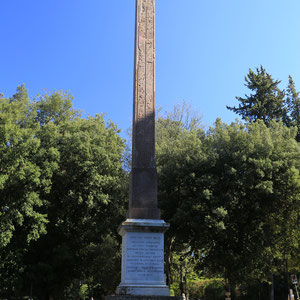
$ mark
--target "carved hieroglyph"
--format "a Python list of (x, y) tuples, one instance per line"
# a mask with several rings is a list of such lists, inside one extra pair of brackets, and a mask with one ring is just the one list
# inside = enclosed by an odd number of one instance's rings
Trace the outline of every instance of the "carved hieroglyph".
[[(133, 131), (132, 177), (131, 186), (131, 192), (129, 208), (129, 215), (132, 213), (131, 217), (140, 218), (159, 218), (157, 212), (157, 179), (154, 156), (155, 154), (155, 0), (136, 0), (136, 18), (135, 41), (135, 59), (134, 82)], [(156, 208), (156, 217), (149, 211), (152, 209), (152, 213)], [(141, 211), (141, 214), (133, 212), (135, 208), (135, 212)]]
[(133, 160), (133, 167), (141, 168), (145, 167), (148, 168), (154, 166), (154, 129), (155, 82), (155, 39), (154, 35), (155, 31), (155, 25), (154, 0), (137, 0), (136, 21), (136, 34), (135, 57), (134, 107), (134, 117), (133, 124), (134, 128), (133, 133), (133, 145), (134, 149)]

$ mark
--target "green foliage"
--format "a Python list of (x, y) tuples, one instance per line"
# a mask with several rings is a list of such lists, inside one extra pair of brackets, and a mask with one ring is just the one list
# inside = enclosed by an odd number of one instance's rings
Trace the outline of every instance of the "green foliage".
[[(297, 113), (299, 97), (291, 78), (285, 100), (270, 75), (261, 68), (247, 77), (249, 87), (254, 93), (241, 101), (252, 109), (246, 117), (256, 121), (245, 125), (238, 122), (227, 124), (218, 119), (213, 127), (206, 132), (202, 129), (201, 120), (188, 105), (176, 106), (170, 114), (159, 114), (156, 135), (156, 158), (159, 177), (159, 203), (163, 219), (172, 225), (165, 235), (166, 265), (167, 279), (175, 295), (185, 293), (192, 298), (211, 299), (224, 299), (224, 287), (240, 285), (241, 296), (245, 298), (249, 287), (268, 282), (269, 272), (280, 275), (284, 272), (299, 272), (300, 158), (300, 146), (295, 140), (298, 124)], [(124, 156), (124, 141), (119, 137), (117, 128), (112, 122), (105, 122), (102, 114), (84, 119), (72, 107), (72, 96), (60, 92), (46, 93), (31, 101), (25, 88), (21, 86), (12, 98), (0, 98), (0, 297), (20, 297), (31, 293), (39, 298), (99, 297), (113, 292), (120, 281), (120, 239), (117, 235), (117, 227), (125, 216), (128, 181), (128, 174), (124, 170), (124, 157), (128, 171), (130, 166), (129, 148)], [(281, 108), (283, 101), (289, 105)], [(282, 120), (287, 127), (275, 120)], [(258, 118), (258, 107), (261, 111)]]
[(289, 76), (289, 83), (287, 89), (287, 96), (286, 101), (288, 109), (288, 113), (287, 126), (293, 126), (297, 127), (298, 131), (298, 132), (296, 140), (300, 143), (300, 101), (299, 92), (296, 91), (295, 84), (291, 76)]
[[(191, 280), (187, 282), (188, 295), (190, 299), (217, 300), (223, 300), (225, 296), (224, 284), (225, 284), (223, 279), (219, 278), (203, 278), (205, 277), (195, 280)], [(180, 290), (179, 284), (180, 283), (176, 282), (171, 285), (171, 290), (173, 291), (174, 295), (181, 295)]]
[(198, 280), (198, 276), (196, 268), (196, 263), (195, 256), (190, 251), (190, 247), (187, 245), (182, 245), (181, 249), (177, 248), (175, 251), (173, 248), (169, 258), (170, 260), (170, 267), (169, 282), (172, 295), (180, 296), (184, 293), (188, 298), (191, 294), (192, 287), (192, 283), (196, 280)]
[(80, 298), (84, 300), (88, 295), (88, 285), (86, 284), (84, 284), (80, 286), (79, 294)]
[(263, 120), (267, 125), (272, 119), (279, 120), (284, 120), (286, 117), (286, 112), (284, 108), (284, 92), (281, 91), (278, 86), (280, 82), (279, 80), (274, 81), (270, 74), (267, 73), (265, 69), (261, 66), (262, 67), (256, 69), (256, 73), (250, 69), (249, 72), (245, 78), (246, 83), (245, 86), (251, 90), (252, 94), (246, 96), (246, 98), (236, 97), (236, 98), (240, 103), (238, 107), (227, 107), (228, 109), (233, 111), (241, 115), (243, 119), (248, 119), (251, 121), (255, 121), (259, 119)]
[(246, 126), (237, 122), (227, 125), (218, 120), (215, 125), (206, 134), (199, 128), (188, 130), (176, 121), (167, 118), (158, 121), (157, 162), (159, 174), (159, 202), (165, 220), (171, 223), (171, 228), (166, 234), (167, 271), (171, 269), (170, 253), (177, 250), (185, 243), (189, 245), (203, 271), (207, 273), (223, 276), (232, 284), (241, 283), (252, 278), (267, 280), (270, 270), (280, 272), (286, 258), (290, 261), (299, 258), (299, 211), (300, 179), (299, 174), (300, 152), (299, 145), (295, 140), (296, 130), (270, 120), (267, 127), (264, 122), (259, 120)]
[[(271, 122), (268, 129), (262, 122), (250, 124), (245, 131), (242, 126), (238, 124), (225, 125), (219, 122), (210, 134), (214, 139), (213, 145), (219, 158), (215, 168), (217, 181), (211, 199), (220, 203), (228, 214), (223, 218), (224, 228), (216, 235), (212, 231), (210, 236), (216, 236), (217, 240), (212, 240), (207, 252), (215, 269), (223, 265), (227, 272), (226, 277), (233, 282), (245, 278), (254, 271), (253, 276), (264, 278), (273, 266), (274, 259), (279, 258), (282, 253), (277, 247), (281, 239), (286, 237), (286, 232), (282, 231), (283, 226), (287, 221), (285, 216), (290, 212), (299, 215), (299, 146), (293, 139), (296, 130), (286, 128), (282, 124)], [(288, 223), (294, 230), (298, 230), (299, 222), (294, 218)], [(258, 270), (263, 273), (257, 275)]]
[(224, 291), (225, 283), (224, 279), (220, 278), (211, 278), (199, 277), (199, 269), (198, 269), (196, 256), (187, 245), (182, 245), (182, 249), (173, 249), (171, 256), (170, 281), (170, 286), (171, 294), (175, 296), (180, 296), (184, 294), (190, 299), (217, 299), (224, 299)]
[(235, 98), (240, 102), (238, 107), (226, 107), (230, 110), (242, 116), (242, 119), (253, 121), (262, 120), (268, 126), (271, 120), (282, 121), (287, 127), (297, 127), (298, 133), (295, 140), (300, 141), (300, 101), (299, 94), (296, 90), (295, 84), (291, 76), (289, 76), (289, 83), (286, 91), (279, 88), (280, 81), (274, 79), (267, 72), (262, 66), (256, 69), (256, 73), (250, 69), (249, 72), (245, 78), (246, 83), (245, 85), (253, 93), (245, 96), (247, 98), (237, 97)]
[(222, 299), (224, 299), (224, 280), (219, 278), (210, 278), (212, 279), (204, 278), (200, 278), (200, 280), (196, 281), (194, 281), (192, 287), (191, 298), (201, 297), (201, 299), (206, 299), (208, 300), (213, 299), (217, 300)]
[[(118, 133), (117, 127), (111, 122), (106, 123), (102, 115), (83, 119), (78, 112), (72, 109), (72, 97), (59, 91), (39, 96), (34, 101), (30, 101), (25, 86), (20, 86), (13, 98), (0, 98), (0, 198), (0, 292), (6, 296), (16, 294), (16, 290), (28, 296), (32, 285), (34, 295), (39, 297), (52, 296), (58, 297), (67, 296), (67, 287), (73, 286), (85, 280), (91, 289), (98, 285), (98, 293), (102, 294), (112, 290), (116, 281), (120, 262), (119, 239), (116, 235), (116, 228), (125, 213), (124, 205), (127, 187), (127, 176), (122, 167), (122, 156), (124, 144)], [(105, 275), (105, 267), (114, 271)]]
[[(1, 221), (0, 228), (0, 248), (8, 245), (17, 230), (24, 230), (23, 243), (27, 245), (30, 241), (38, 239), (41, 234), (45, 233), (47, 221), (45, 215), (38, 209), (46, 202), (40, 195), (41, 191), (46, 193), (49, 189), (49, 181), (53, 173), (57, 168), (58, 153), (55, 150), (47, 152), (41, 149), (41, 140), (36, 136), (39, 132), (39, 126), (35, 123), (36, 113), (29, 105), (29, 98), (24, 86), (18, 87), (18, 93), (10, 99), (0, 98), (0, 158), (1, 162), (0, 177), (0, 192), (1, 202), (0, 217)], [(47, 171), (43, 168), (48, 165)]]

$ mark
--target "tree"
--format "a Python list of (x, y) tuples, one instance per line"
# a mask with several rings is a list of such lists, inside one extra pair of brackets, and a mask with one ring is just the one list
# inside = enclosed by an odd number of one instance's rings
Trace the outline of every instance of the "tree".
[[(170, 285), (173, 280), (171, 275), (172, 261), (172, 252), (181, 252), (186, 249), (181, 244), (189, 244), (186, 233), (185, 223), (178, 223), (177, 215), (181, 213), (180, 207), (185, 198), (181, 195), (184, 194), (186, 189), (192, 188), (187, 181), (182, 181), (185, 175), (189, 178), (189, 174), (193, 175), (193, 169), (191, 169), (195, 161), (200, 160), (202, 155), (201, 142), (197, 135), (202, 133), (200, 118), (191, 109), (191, 107), (184, 103), (183, 105), (177, 105), (171, 113), (159, 114), (156, 124), (156, 158), (158, 174), (158, 195), (159, 205), (162, 212), (162, 218), (168, 221), (171, 225), (165, 236), (166, 264), (167, 281)], [(188, 159), (189, 165), (185, 166)]]
[[(280, 270), (283, 250), (280, 245), (284, 239), (290, 254), (295, 253), (296, 239), (285, 239), (284, 223), (289, 227), (288, 232), (299, 232), (299, 168), (299, 146), (294, 139), (296, 132), (294, 128), (287, 128), (282, 124), (270, 120), (268, 127), (261, 121), (246, 125), (237, 122), (227, 125), (218, 120), (215, 126), (205, 133), (200, 129), (186, 130), (183, 125), (166, 118), (158, 121), (157, 160), (159, 179), (159, 203), (165, 220), (171, 223), (170, 229), (166, 234), (166, 249), (168, 258), (169, 249), (180, 249), (180, 245), (189, 244), (202, 269), (211, 274), (224, 276), (230, 284), (238, 284), (252, 280), (267, 281), (270, 268), (275, 272)], [(286, 215), (293, 211), (293, 217), (287, 220)]]
[(16, 94), (11, 98), (6, 98), (2, 97), (0, 100), (0, 158), (1, 162), (0, 177), (0, 195), (1, 199), (0, 210), (0, 262), (1, 277), (0, 284), (2, 291), (16, 286), (21, 272), (25, 269), (22, 260), (23, 253), (30, 243), (36, 240), (46, 232), (47, 217), (41, 208), (46, 204), (46, 200), (40, 195), (41, 192), (48, 193), (50, 186), (50, 181), (54, 171), (58, 168), (57, 162), (59, 158), (58, 152), (54, 148), (41, 149), (40, 144), (40, 140), (36, 137), (39, 127), (35, 120), (36, 118), (36, 112), (30, 107), (28, 94), (24, 86), (19, 86)]
[(0, 259), (0, 291), (5, 297), (32, 294), (42, 299), (52, 296), (59, 298), (70, 295), (79, 289), (81, 284), (87, 284), (90, 293), (104, 294), (113, 289), (118, 280), (120, 256), (119, 247), (120, 241), (115, 232), (125, 211), (124, 206), (127, 187), (127, 176), (122, 167), (122, 155), (124, 144), (118, 133), (117, 127), (111, 122), (106, 123), (102, 114), (84, 119), (80, 117), (80, 113), (72, 109), (72, 97), (68, 94), (57, 92), (42, 95), (33, 101), (29, 100), (27, 92), (23, 85), (12, 98), (1, 98), (1, 147), (0, 151), (1, 163), (0, 191), (1, 195), (0, 222), (1, 234)]
[(240, 102), (238, 107), (231, 107), (227, 106), (227, 110), (228, 109), (240, 115), (245, 120), (255, 121), (260, 119), (264, 121), (265, 124), (269, 124), (272, 119), (278, 120), (285, 121), (287, 117), (286, 114), (286, 109), (284, 106), (284, 99), (285, 95), (283, 91), (280, 90), (278, 86), (281, 81), (275, 80), (267, 73), (265, 69), (261, 66), (260, 68), (256, 68), (256, 73), (250, 69), (249, 72), (245, 78), (245, 86), (250, 89), (253, 93), (249, 95), (245, 95), (245, 98), (241, 97), (235, 97)]
[[(48, 153), (44, 151), (40, 151), (40, 141), (35, 137), (38, 127), (35, 121), (36, 113), (29, 108), (29, 100), (27, 92), (22, 85), (11, 99), (0, 98), (0, 133), (1, 169), (0, 178), (1, 208), (0, 212), (1, 216), (0, 247), (3, 248), (9, 244), (19, 224), (24, 227), (24, 242), (29, 242), (38, 238), (41, 233), (45, 233), (45, 226), (47, 222), (45, 215), (38, 212), (38, 208), (44, 204), (43, 199), (40, 198), (38, 191), (43, 190), (47, 191), (49, 187), (49, 180), (57, 166), (58, 154), (50, 149)], [(43, 171), (45, 164), (49, 164), (47, 172)]]
[(212, 187), (211, 200), (218, 203), (217, 207), (222, 207), (224, 211), (224, 230), (211, 232), (211, 237), (215, 236), (208, 248), (207, 257), (215, 270), (223, 266), (226, 271), (226, 276), (233, 283), (249, 276), (266, 280), (270, 269), (277, 271), (275, 262), (283, 253), (277, 249), (281, 239), (285, 238), (284, 225), (288, 223), (294, 230), (298, 230), (299, 222), (294, 218), (287, 221), (286, 217), (289, 211), (299, 216), (299, 147), (293, 139), (296, 130), (287, 128), (279, 123), (271, 122), (268, 129), (261, 121), (247, 125), (247, 130), (240, 125), (234, 123), (229, 126), (218, 122), (215, 129), (210, 132), (213, 138), (212, 146), (218, 158), (213, 169), (216, 186)]
[(238, 107), (231, 107), (227, 106), (228, 109), (242, 116), (242, 119), (252, 121), (263, 120), (266, 125), (268, 125), (272, 119), (278, 121), (282, 121), (285, 126), (292, 127), (296, 127), (298, 131), (296, 139), (299, 143), (300, 139), (300, 101), (299, 94), (296, 90), (295, 84), (291, 76), (289, 76), (289, 83), (286, 91), (282, 90), (277, 86), (282, 82), (274, 79), (267, 72), (262, 66), (256, 69), (256, 73), (250, 69), (249, 72), (245, 78), (246, 83), (245, 86), (255, 93), (244, 96), (247, 98), (237, 97), (236, 98), (240, 103)]
[(289, 76), (289, 82), (287, 90), (287, 95), (286, 100), (288, 111), (288, 115), (287, 126), (293, 126), (297, 127), (298, 131), (296, 139), (299, 143), (300, 141), (300, 101), (299, 92), (296, 91), (295, 84), (291, 76)]

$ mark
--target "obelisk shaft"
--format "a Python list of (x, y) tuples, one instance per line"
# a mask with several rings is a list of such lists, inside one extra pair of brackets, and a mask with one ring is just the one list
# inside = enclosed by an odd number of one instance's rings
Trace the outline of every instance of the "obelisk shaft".
[(132, 160), (132, 165), (129, 208), (127, 218), (119, 227), (119, 233), (122, 237), (122, 263), (121, 282), (116, 290), (117, 298), (110, 300), (151, 299), (168, 299), (163, 296), (170, 297), (170, 291), (165, 281), (164, 268), (164, 232), (169, 228), (169, 224), (160, 219), (160, 211), (157, 207), (157, 175), (154, 156), (155, 152), (155, 49), (154, 37), (155, 33), (154, 10), (154, 0), (136, 0), (135, 60), (134, 79), (133, 129)]
[(155, 0), (136, 0), (136, 17), (135, 40), (135, 56), (134, 79), (133, 129), (132, 148), (132, 166), (129, 208), (129, 218), (138, 219), (160, 219), (160, 212), (157, 206), (157, 175), (155, 163)]

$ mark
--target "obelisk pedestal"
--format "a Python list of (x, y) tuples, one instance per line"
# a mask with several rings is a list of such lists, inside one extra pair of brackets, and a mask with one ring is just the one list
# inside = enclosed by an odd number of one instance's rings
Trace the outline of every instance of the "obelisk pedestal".
[(121, 282), (117, 289), (117, 294), (122, 295), (170, 296), (170, 291), (165, 281), (164, 266), (164, 232), (168, 229), (169, 225), (162, 220), (140, 219), (128, 219), (119, 227), (119, 232), (122, 236), (122, 269)]

